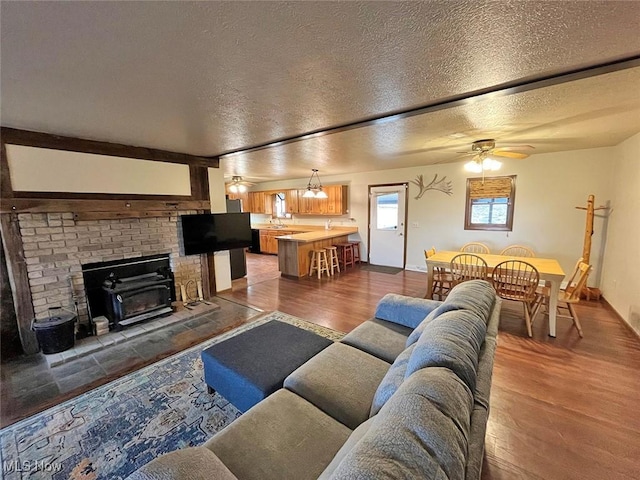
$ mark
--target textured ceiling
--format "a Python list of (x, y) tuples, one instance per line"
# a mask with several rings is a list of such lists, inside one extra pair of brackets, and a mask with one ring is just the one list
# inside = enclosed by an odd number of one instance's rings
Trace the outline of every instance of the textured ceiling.
[[(286, 137), (429, 104), (517, 80), (537, 78), (640, 54), (640, 2), (483, 2), (476, 1), (434, 2), (1, 2), (1, 125), (201, 155), (215, 155)], [(482, 97), (478, 101), (427, 114), (224, 158), (225, 174), (240, 174), (255, 180), (305, 177), (312, 166), (328, 173), (343, 173), (456, 160), (455, 152), (479, 138), (496, 138), (499, 144), (526, 143), (543, 152), (612, 145), (640, 130), (639, 79), (637, 68), (528, 92)]]

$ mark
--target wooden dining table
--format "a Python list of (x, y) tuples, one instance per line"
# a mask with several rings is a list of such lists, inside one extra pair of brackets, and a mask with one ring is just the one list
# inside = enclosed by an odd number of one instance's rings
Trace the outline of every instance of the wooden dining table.
[[(549, 335), (556, 338), (556, 323), (557, 301), (561, 283), (565, 276), (565, 274), (557, 260), (548, 258), (528, 257), (521, 257), (493, 254), (489, 254), (473, 253), (485, 261), (490, 271), (497, 265), (502, 262), (508, 260), (519, 260), (524, 261), (532, 265), (537, 269), (541, 279), (550, 282), (549, 327)], [(433, 273), (435, 267), (449, 268), (451, 261), (455, 256), (465, 252), (455, 251), (440, 251), (426, 259), (428, 273), (426, 298), (431, 298), (433, 291)]]

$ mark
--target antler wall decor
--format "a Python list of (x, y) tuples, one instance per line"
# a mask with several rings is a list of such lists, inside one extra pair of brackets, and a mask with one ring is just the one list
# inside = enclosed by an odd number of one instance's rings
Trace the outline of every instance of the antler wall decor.
[(446, 176), (439, 180), (437, 179), (438, 175), (436, 174), (433, 179), (428, 185), (424, 186), (424, 179), (422, 173), (415, 178), (417, 179), (410, 182), (418, 186), (420, 190), (418, 194), (414, 199), (420, 199), (424, 194), (428, 190), (434, 190), (442, 192), (448, 195), (453, 195), (452, 185), (452, 181), (446, 181)]

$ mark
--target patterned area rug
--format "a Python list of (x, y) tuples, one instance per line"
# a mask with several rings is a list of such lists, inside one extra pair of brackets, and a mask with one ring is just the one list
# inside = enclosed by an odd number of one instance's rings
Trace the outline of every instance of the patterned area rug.
[(240, 412), (221, 396), (207, 394), (199, 352), (211, 345), (272, 320), (280, 320), (314, 332), (333, 340), (340, 340), (344, 334), (277, 311), (264, 315), (251, 323), (158, 362), (10, 426), (0, 431), (0, 459), (2, 463), (2, 479), (69, 479), (73, 480), (122, 479), (160, 454), (186, 447), (199, 445), (240, 416)]

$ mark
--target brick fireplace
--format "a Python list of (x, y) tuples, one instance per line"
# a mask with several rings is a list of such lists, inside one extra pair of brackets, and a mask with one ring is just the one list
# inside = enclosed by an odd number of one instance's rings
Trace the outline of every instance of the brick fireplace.
[[(180, 214), (197, 213), (193, 211), (185, 211), (159, 217), (131, 218), (107, 220), (76, 220), (72, 212), (27, 214), (19, 214), (18, 218), (33, 305), (36, 318), (47, 317), (49, 308), (62, 306), (68, 307), (77, 302), (79, 323), (85, 329), (90, 325), (82, 269), (81, 265), (160, 254), (168, 254), (175, 281), (176, 288), (190, 280), (202, 280), (202, 274), (200, 256), (180, 256), (178, 221)], [(174, 298), (181, 298), (177, 290)]]

